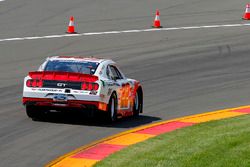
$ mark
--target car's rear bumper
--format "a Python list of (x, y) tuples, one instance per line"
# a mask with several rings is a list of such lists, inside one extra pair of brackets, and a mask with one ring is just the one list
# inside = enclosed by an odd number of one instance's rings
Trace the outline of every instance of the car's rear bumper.
[(60, 101), (56, 101), (50, 98), (39, 98), (23, 97), (23, 104), (26, 105), (42, 106), (46, 107), (57, 108), (71, 108), (88, 109), (96, 109), (100, 110), (107, 111), (107, 104), (103, 103), (104, 102), (92, 101), (74, 100)]

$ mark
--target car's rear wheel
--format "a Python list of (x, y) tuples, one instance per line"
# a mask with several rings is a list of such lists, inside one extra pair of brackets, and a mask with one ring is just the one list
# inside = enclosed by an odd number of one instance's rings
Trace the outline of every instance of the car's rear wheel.
[(26, 106), (26, 112), (27, 116), (33, 119), (37, 119), (42, 117), (44, 115), (44, 111), (43, 111), (39, 108), (35, 106)]
[(113, 93), (110, 98), (108, 106), (108, 111), (106, 117), (106, 118), (108, 122), (113, 122), (117, 120), (117, 98), (115, 93)]
[(143, 103), (142, 98), (142, 92), (139, 90), (137, 90), (134, 101), (133, 114), (133, 116), (139, 116), (139, 113), (143, 112), (142, 111), (142, 107)]

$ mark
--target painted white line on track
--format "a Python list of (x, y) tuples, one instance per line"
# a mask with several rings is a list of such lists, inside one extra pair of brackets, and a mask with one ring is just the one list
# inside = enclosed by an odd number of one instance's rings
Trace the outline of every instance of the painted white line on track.
[[(168, 28), (152, 29), (154, 28), (148, 29), (128, 30), (116, 31), (98, 32), (94, 32), (75, 34), (71, 34), (53, 35), (42, 36), (26, 37), (12, 38), (0, 39), (0, 42), (9, 41), (17, 41), (28, 40), (47, 39), (57, 38), (68, 37), (75, 37), (84, 36), (103, 35), (115, 34), (130, 33), (135, 33), (146, 32), (165, 31), (184, 30), (202, 29), (215, 28), (220, 28), (237, 27), (250, 26), (250, 23), (247, 23), (243, 24), (235, 24), (217, 25), (209, 25), (199, 26), (181, 27), (172, 27)], [(0, 0), (0, 1), (4, 1), (2, 0)]]

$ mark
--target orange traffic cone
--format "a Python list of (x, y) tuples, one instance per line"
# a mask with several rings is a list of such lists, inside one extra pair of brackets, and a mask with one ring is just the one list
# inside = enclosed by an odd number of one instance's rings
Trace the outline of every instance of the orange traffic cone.
[(158, 9), (156, 11), (155, 21), (154, 19), (153, 26), (151, 27), (158, 28), (162, 28), (160, 21), (160, 13)]
[(250, 4), (247, 4), (246, 7), (245, 13), (242, 19), (246, 20), (250, 20)]
[(75, 32), (74, 23), (74, 17), (72, 16), (71, 15), (68, 27), (67, 33), (72, 34), (77, 33)]

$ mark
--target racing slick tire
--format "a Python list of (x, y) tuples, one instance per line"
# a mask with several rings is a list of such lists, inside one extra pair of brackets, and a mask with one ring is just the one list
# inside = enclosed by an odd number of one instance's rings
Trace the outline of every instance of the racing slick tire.
[(139, 113), (142, 113), (143, 101), (143, 97), (141, 89), (138, 89), (136, 92), (135, 98), (134, 101), (133, 112), (133, 116), (135, 117), (139, 116)]
[(44, 115), (44, 111), (43, 111), (37, 107), (33, 106), (29, 105), (31, 106), (26, 106), (26, 113), (28, 117), (34, 119), (38, 119), (42, 117)]
[(107, 122), (112, 123), (110, 122), (115, 122), (117, 119), (117, 97), (115, 93), (113, 93), (110, 98), (108, 106), (108, 111), (106, 117)]

